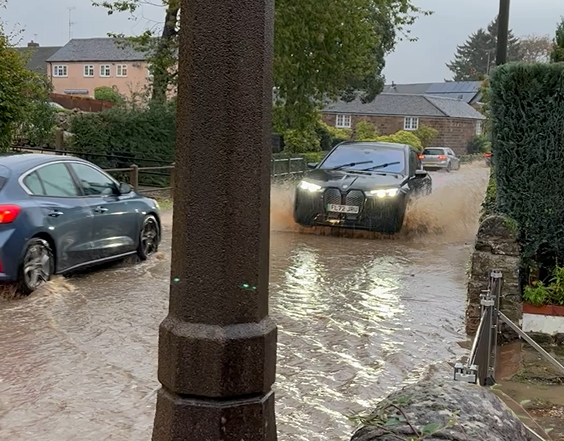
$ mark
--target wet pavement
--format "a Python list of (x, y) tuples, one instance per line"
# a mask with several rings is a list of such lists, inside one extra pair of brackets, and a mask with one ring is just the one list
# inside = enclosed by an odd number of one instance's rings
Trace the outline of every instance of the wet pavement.
[[(290, 220), (291, 193), (283, 189), (273, 189), (271, 256), (271, 314), (279, 327), (277, 394), (277, 419), (280, 441), (320, 441), (347, 440), (354, 428), (347, 420), (348, 413), (366, 410), (384, 394), (427, 373), (431, 364), (459, 357), (467, 352), (462, 349), (466, 270), (489, 170), (480, 165), (465, 167), (458, 172), (435, 174), (435, 194), (409, 211), (404, 232), (394, 239), (366, 233), (337, 234), (330, 230), (301, 231)], [(144, 264), (125, 262), (72, 278), (54, 280), (47, 288), (23, 300), (0, 300), (0, 441), (94, 441), (117, 440), (140, 441), (150, 439), (155, 404), (157, 336), (158, 326), (167, 313), (171, 219), (167, 214), (162, 254)]]

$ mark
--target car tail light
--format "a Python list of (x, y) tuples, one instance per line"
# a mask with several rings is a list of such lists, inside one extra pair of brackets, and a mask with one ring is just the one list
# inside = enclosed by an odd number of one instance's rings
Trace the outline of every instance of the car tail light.
[(444, 160), (448, 158), (444, 155), (439, 155), (438, 158), (440, 160)]
[(419, 155), (419, 159), (424, 159), (425, 156), (423, 155)]
[(491, 157), (492, 155), (492, 153), (488, 152), (489, 153), (485, 153), (485, 157)]
[(14, 205), (0, 205), (0, 224), (8, 224), (13, 222), (17, 217), (21, 211), (21, 207)]

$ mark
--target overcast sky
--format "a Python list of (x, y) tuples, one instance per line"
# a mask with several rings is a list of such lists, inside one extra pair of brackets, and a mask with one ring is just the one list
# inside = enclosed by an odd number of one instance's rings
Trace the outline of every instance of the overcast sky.
[[(469, 35), (492, 20), (498, 12), (498, 0), (415, 0), (415, 4), (425, 9), (434, 11), (435, 15), (421, 18), (412, 28), (412, 35), (418, 37), (418, 42), (400, 42), (394, 53), (388, 57), (385, 73), (388, 83), (392, 81), (398, 83), (442, 81), (451, 76), (444, 63), (451, 60), (457, 45), (463, 43)], [(75, 7), (71, 10), (72, 18), (72, 34), (73, 38), (104, 37), (109, 32), (132, 34), (140, 34), (147, 26), (155, 26), (162, 18), (162, 11), (159, 7), (146, 6), (139, 21), (131, 21), (126, 14), (107, 15), (104, 9), (91, 6), (91, 0), (9, 0), (8, 10), (1, 12), (3, 20), (8, 22), (8, 29), (24, 28), (23, 41), (35, 40), (43, 46), (63, 46), (69, 39), (69, 7)], [(511, 27), (517, 36), (530, 34), (553, 35), (560, 16), (564, 15), (564, 0), (511, 0)]]

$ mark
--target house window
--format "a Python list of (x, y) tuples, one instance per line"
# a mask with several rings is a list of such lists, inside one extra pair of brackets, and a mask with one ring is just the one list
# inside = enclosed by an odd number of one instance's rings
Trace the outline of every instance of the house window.
[(66, 65), (54, 65), (52, 69), (53, 78), (54, 77), (67, 77), (68, 75), (68, 69)]
[(336, 118), (336, 128), (351, 128), (352, 124), (351, 123), (351, 116), (349, 115), (337, 115)]
[(127, 65), (117, 65), (116, 68), (116, 76), (119, 77), (127, 77), (128, 74), (127, 69)]
[(111, 73), (111, 66), (109, 65), (101, 65), (100, 68), (100, 77), (110, 77)]
[(482, 121), (481, 120), (477, 120), (476, 122), (475, 129), (475, 134), (479, 136), (480, 135), (482, 134), (483, 129), (482, 125)]
[(86, 77), (94, 77), (94, 66), (92, 65), (84, 65), (83, 76)]
[(419, 123), (419, 119), (416, 117), (405, 117), (404, 122), (404, 130), (409, 131), (414, 131), (418, 129)]

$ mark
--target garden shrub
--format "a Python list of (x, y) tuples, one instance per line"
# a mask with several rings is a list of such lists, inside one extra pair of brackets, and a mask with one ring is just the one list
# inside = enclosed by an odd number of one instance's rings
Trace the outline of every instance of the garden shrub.
[(564, 306), (564, 267), (556, 265), (554, 269), (548, 284), (546, 284), (541, 281), (537, 281), (533, 285), (525, 287), (523, 297), (525, 302), (538, 307), (546, 305), (555, 305)]
[(544, 267), (564, 258), (564, 198), (562, 194), (564, 183), (564, 64), (530, 64), (519, 63), (505, 65), (495, 69), (490, 78), (490, 100), (492, 121), (492, 149), (496, 158), (494, 171), (497, 189), (497, 207), (499, 211), (514, 219), (521, 228), (519, 240), (523, 247), (523, 258), (536, 257)]
[(339, 129), (328, 125), (320, 121), (316, 129), (317, 136), (319, 137), (320, 145), (321, 150), (326, 151), (330, 150), (336, 145), (340, 143), (351, 139), (352, 133), (351, 129)]
[[(173, 103), (159, 104), (153, 104), (143, 107), (113, 107), (97, 113), (87, 113), (79, 114), (71, 118), (70, 125), (70, 130), (73, 134), (71, 151), (95, 163), (103, 168), (125, 168), (135, 164), (140, 166), (161, 165), (166, 165), (174, 162), (175, 148), (175, 134), (176, 112)], [(146, 174), (141, 173), (141, 177)]]
[(466, 149), (468, 154), (472, 154), (485, 153), (491, 151), (491, 143), (488, 137), (484, 135), (475, 135), (468, 143)]
[(408, 145), (412, 147), (421, 152), (423, 148), (421, 141), (418, 137), (411, 132), (405, 131), (398, 131), (397, 133), (390, 135), (382, 136), (378, 138), (378, 141), (383, 142), (395, 143)]
[(438, 130), (428, 126), (423, 125), (413, 132), (413, 133), (421, 142), (423, 148), (430, 147), (433, 145), (433, 141), (436, 139), (439, 134)]
[(365, 120), (362, 120), (357, 123), (355, 127), (355, 141), (377, 141), (379, 134), (376, 126), (373, 124)]
[(102, 86), (94, 88), (94, 99), (98, 100), (111, 102), (117, 104), (121, 104), (125, 102), (124, 97), (111, 87), (107, 86)]
[(293, 129), (285, 131), (284, 136), (284, 150), (290, 153), (294, 153), (317, 152), (321, 150), (320, 140), (315, 130), (314, 129), (308, 130), (291, 130)]

